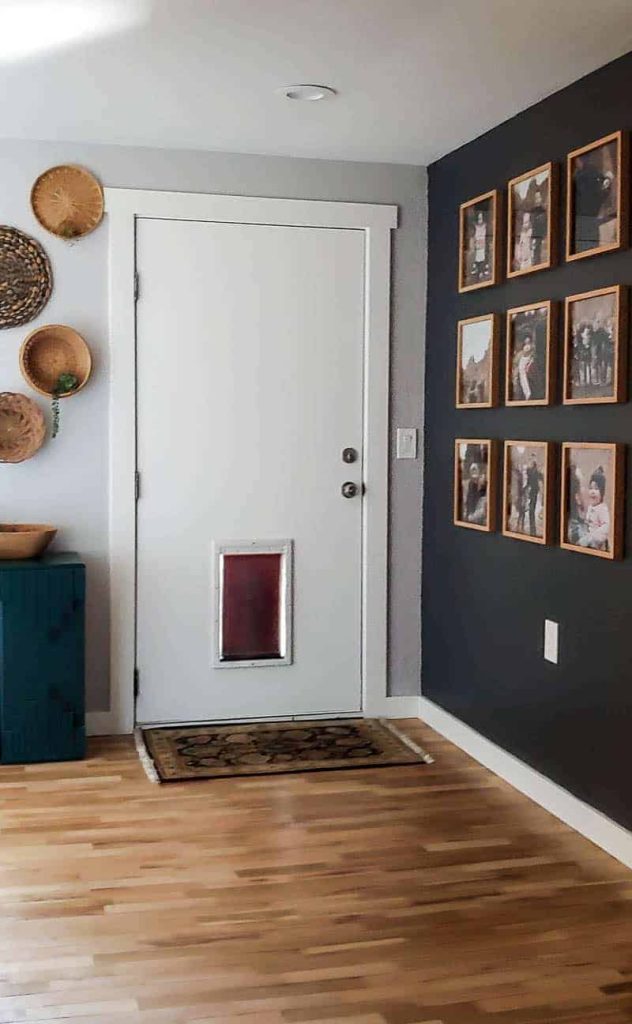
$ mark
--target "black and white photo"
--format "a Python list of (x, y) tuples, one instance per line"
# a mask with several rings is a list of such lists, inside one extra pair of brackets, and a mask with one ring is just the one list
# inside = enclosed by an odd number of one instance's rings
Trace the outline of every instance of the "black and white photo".
[(514, 308), (507, 311), (506, 328), (506, 375), (505, 400), (507, 405), (544, 405), (550, 402), (551, 352), (551, 339), (553, 310), (551, 302), (547, 300), (541, 303)]
[(460, 208), (459, 254), (459, 291), (463, 292), (496, 284), (498, 275), (498, 244), (497, 240), (498, 220), (498, 194), (495, 190), (464, 203)]
[(627, 340), (625, 336), (626, 314), (626, 291), (621, 285), (568, 297), (566, 303), (564, 350), (565, 361), (564, 384), (564, 404), (591, 404), (620, 402), (624, 400), (626, 387), (625, 374)]
[(628, 232), (628, 135), (619, 131), (573, 151), (567, 156), (567, 177), (566, 260), (574, 260), (627, 246)]
[(508, 208), (507, 277), (513, 277), (550, 267), (553, 261), (554, 237), (553, 231), (557, 209), (557, 177), (554, 166), (550, 162), (511, 180), (508, 184)]

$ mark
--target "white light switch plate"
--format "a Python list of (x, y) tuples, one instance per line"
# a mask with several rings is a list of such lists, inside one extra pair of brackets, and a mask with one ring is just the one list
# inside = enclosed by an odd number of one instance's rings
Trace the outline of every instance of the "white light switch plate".
[(396, 455), (397, 459), (417, 459), (417, 428), (397, 428)]
[(554, 621), (546, 619), (544, 623), (544, 659), (552, 663), (558, 664), (559, 647), (559, 624)]

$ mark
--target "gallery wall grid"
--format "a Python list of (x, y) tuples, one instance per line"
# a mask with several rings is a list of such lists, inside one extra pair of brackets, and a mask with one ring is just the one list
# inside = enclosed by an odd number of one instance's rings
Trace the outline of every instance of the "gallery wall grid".
[[(632, 249), (622, 248), (566, 261), (566, 155), (621, 128), (632, 132), (632, 52), (439, 159), (429, 167), (428, 292), (426, 362), (425, 462), (422, 606), (423, 695), (473, 729), (628, 828), (632, 828), (632, 782), (622, 767), (629, 755), (631, 715), (629, 677), (632, 637), (629, 626), (632, 585), (632, 515), (626, 515), (623, 558), (586, 557), (560, 547), (561, 447), (564, 442), (617, 443), (632, 447), (632, 406), (626, 401), (571, 405), (562, 402), (564, 360), (560, 360), (549, 405), (506, 405), (506, 311), (548, 300), (557, 305), (558, 325), (553, 334), (561, 358), (566, 297), (618, 285), (632, 287)], [(551, 162), (559, 168), (558, 257), (548, 269), (507, 276), (507, 215), (501, 217), (503, 258), (497, 286), (458, 292), (459, 207), (470, 198), (497, 188), (502, 205), (507, 203), (507, 182)], [(502, 535), (504, 439), (555, 443), (551, 530), (548, 545)], [(454, 527), (454, 442), (456, 438), (497, 438), (497, 528), (491, 533)], [(458, 322), (493, 312), (499, 314), (499, 403), (492, 408), (458, 409), (454, 398)], [(556, 666), (543, 659), (543, 619), (560, 622), (560, 659)], [(581, 469), (589, 475), (599, 467), (589, 450), (580, 453)], [(514, 509), (512, 532), (522, 511), (529, 530), (529, 507)], [(632, 497), (632, 462), (628, 454), (627, 496)], [(603, 757), (586, 757), (586, 751), (601, 750)]]
[[(626, 444), (603, 442), (533, 440), (459, 437), (454, 442), (453, 496), (455, 525), (487, 533), (496, 532), (498, 522), (503, 536), (544, 546), (554, 543), (556, 519), (559, 525), (558, 539), (560, 548), (611, 560), (622, 558), (624, 512)], [(498, 500), (499, 492), (501, 496), (499, 517)]]
[[(626, 402), (629, 339), (628, 287), (616, 282), (556, 298), (544, 297), (458, 319), (456, 330), (456, 408), (460, 410), (493, 409), (501, 405), (501, 391), (505, 407), (549, 406), (561, 400), (563, 406), (599, 405)], [(454, 525), (490, 533), (499, 521), (503, 536), (543, 545), (552, 543), (556, 490), (560, 547), (608, 559), (621, 558), (623, 545), (625, 446), (607, 441), (560, 442), (533, 440), (458, 437), (454, 443)], [(459, 209), (458, 291), (462, 294), (499, 285), (504, 262), (507, 282), (555, 267), (560, 254), (560, 167), (551, 160), (509, 179), (505, 190), (494, 188), (462, 203)], [(564, 212), (564, 260), (569, 263), (623, 249), (629, 244), (629, 133), (618, 130), (572, 150), (566, 157)], [(502, 447), (502, 479), (499, 486), (498, 464)], [(502, 499), (498, 519), (497, 493)]]

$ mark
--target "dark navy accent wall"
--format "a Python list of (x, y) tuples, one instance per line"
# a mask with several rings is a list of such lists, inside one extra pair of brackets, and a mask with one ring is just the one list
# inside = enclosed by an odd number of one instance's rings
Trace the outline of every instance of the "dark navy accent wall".
[[(453, 526), (453, 444), (455, 437), (621, 442), (632, 446), (632, 405), (562, 407), (559, 378), (553, 406), (459, 411), (454, 406), (457, 320), (545, 299), (562, 300), (567, 295), (619, 283), (632, 286), (632, 250), (592, 257), (506, 282), (504, 262), (500, 286), (460, 295), (457, 289), (459, 204), (494, 187), (505, 191), (507, 180), (552, 159), (561, 165), (560, 248), (563, 253), (565, 153), (618, 129), (632, 129), (632, 53), (570, 86), (432, 165), (429, 170), (429, 254), (426, 391), (422, 671), (422, 694), (627, 828), (632, 826), (632, 490), (628, 475), (624, 560), (611, 562), (558, 548), (558, 502), (556, 500), (554, 543), (549, 548)], [(560, 658), (558, 666), (543, 661), (544, 617), (560, 622)], [(501, 372), (504, 387), (504, 316), (501, 325)], [(498, 458), (498, 513), (501, 499), (501, 462)]]

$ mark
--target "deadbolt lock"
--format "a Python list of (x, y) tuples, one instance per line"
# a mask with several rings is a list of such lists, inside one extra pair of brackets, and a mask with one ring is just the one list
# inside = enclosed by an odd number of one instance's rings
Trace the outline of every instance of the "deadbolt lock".
[(358, 453), (356, 449), (352, 447), (345, 447), (342, 452), (342, 461), (348, 464), (355, 463), (358, 458)]

